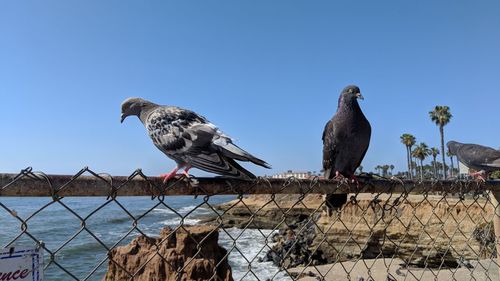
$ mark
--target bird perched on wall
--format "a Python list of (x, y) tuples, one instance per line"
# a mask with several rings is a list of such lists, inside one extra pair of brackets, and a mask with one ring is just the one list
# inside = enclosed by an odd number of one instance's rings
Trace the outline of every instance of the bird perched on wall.
[[(323, 166), (325, 178), (330, 179), (335, 178), (339, 179), (344, 178), (348, 178), (359, 184), (354, 174), (356, 170), (360, 165), (367, 151), (369, 145), (371, 134), (371, 128), (370, 124), (364, 115), (357, 101), (359, 99), (363, 100), (360, 90), (357, 86), (351, 85), (344, 88), (341, 93), (338, 102), (338, 107), (336, 112), (332, 119), (326, 123), (322, 136), (323, 144)], [(327, 207), (338, 209), (347, 202), (347, 194), (329, 194), (326, 199)]]
[(188, 172), (191, 167), (233, 178), (252, 179), (256, 176), (240, 166), (235, 160), (248, 161), (266, 168), (270, 168), (269, 164), (245, 151), (233, 143), (232, 139), (225, 135), (204, 117), (192, 111), (173, 106), (162, 106), (140, 98), (128, 98), (121, 105), (121, 123), (126, 117), (136, 115), (146, 128), (150, 137), (157, 148), (178, 164), (170, 173), (160, 175), (165, 182), (176, 175), (178, 170), (184, 168), (184, 175), (189, 176)]
[(466, 144), (454, 141), (450, 141), (446, 144), (450, 153), (456, 155), (459, 161), (469, 168), (476, 170), (478, 172), (471, 173), (472, 177), (482, 180), (486, 180), (491, 172), (498, 170), (500, 170), (500, 151), (496, 150), (493, 148), (480, 145), (476, 144)]

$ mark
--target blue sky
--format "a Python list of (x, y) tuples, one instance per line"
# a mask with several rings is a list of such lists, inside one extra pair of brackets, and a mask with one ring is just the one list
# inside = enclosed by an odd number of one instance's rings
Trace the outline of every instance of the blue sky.
[[(363, 164), (367, 171), (379, 164), (394, 164), (397, 170), (405, 170), (405, 150), (398, 137), (403, 133), (411, 133), (431, 146), (439, 146), (438, 128), (429, 120), (428, 113), (435, 105), (449, 105), (454, 116), (445, 130), (446, 138), (500, 147), (499, 116), (500, 90), (500, 2), (492, 1), (178, 1), (55, 1), (0, 1), (0, 89), (1, 103), (0, 172), (16, 172), (27, 166), (49, 173), (74, 173), (84, 166), (117, 175), (127, 175), (137, 168), (142, 168), (146, 174), (155, 175), (170, 170), (175, 164), (153, 146), (138, 118), (130, 118), (120, 125), (120, 104), (127, 97), (138, 96), (160, 103), (190, 108), (202, 114), (235, 139), (238, 145), (271, 163), (272, 171), (246, 164), (251, 171), (261, 175), (289, 170), (321, 170), (322, 132), (325, 123), (334, 114), (340, 89), (349, 84), (358, 84), (365, 98), (360, 104), (372, 126), (372, 142)], [(192, 170), (195, 175), (206, 174)]]

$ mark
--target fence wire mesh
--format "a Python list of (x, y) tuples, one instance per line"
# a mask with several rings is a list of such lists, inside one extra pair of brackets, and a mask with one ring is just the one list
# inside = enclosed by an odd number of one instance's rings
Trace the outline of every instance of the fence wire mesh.
[[(316, 177), (308, 180), (261, 178), (248, 182), (218, 178), (180, 178), (164, 184), (156, 178), (147, 177), (139, 169), (126, 178), (97, 173), (85, 167), (74, 176), (49, 176), (27, 168), (16, 175), (4, 174), (0, 175), (0, 244), (5, 248), (32, 246), (42, 247), (45, 255), (44, 269), (46, 280), (499, 280), (494, 223), (499, 205), (490, 192), (499, 183), (468, 181), (435, 181), (417, 182), (387, 179), (362, 178), (360, 186), (344, 181), (326, 181)], [(341, 208), (329, 208), (330, 194), (349, 191), (347, 202)]]

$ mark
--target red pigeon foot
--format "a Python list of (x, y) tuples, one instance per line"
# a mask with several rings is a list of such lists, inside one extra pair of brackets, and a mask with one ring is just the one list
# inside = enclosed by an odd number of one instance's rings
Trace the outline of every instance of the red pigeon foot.
[(177, 166), (176, 168), (174, 168), (171, 172), (159, 175), (160, 179), (161, 177), (163, 181), (163, 183), (165, 183), (170, 179), (176, 176), (176, 173), (178, 170)]
[(470, 176), (471, 176), (475, 179), (485, 182), (487, 178), (487, 175), (485, 171), (479, 171), (477, 172), (471, 173)]

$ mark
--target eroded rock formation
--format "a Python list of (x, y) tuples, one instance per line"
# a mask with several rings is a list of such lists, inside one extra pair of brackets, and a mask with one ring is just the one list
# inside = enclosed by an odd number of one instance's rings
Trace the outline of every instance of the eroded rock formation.
[(484, 198), (466, 198), (462, 199), (457, 196), (427, 195), (407, 195), (395, 194), (391, 196), (384, 194), (375, 197), (370, 194), (359, 194), (356, 199), (347, 203), (340, 212), (335, 212), (331, 215), (324, 211), (323, 199), (318, 195), (310, 194), (300, 201), (298, 195), (255, 196), (244, 198), (242, 203), (237, 200), (219, 206), (224, 212), (223, 225), (253, 228), (262, 227), (281, 230), (273, 239), (275, 243), (265, 260), (272, 260), (278, 265), (286, 268), (300, 264), (316, 264), (341, 262), (358, 259), (391, 258), (401, 258), (408, 266), (421, 267), (456, 267), (470, 260), (489, 258), (496, 255), (491, 223), (493, 215), (493, 206)]
[(133, 281), (163, 281), (167, 280), (184, 281), (218, 280), (223, 281), (233, 281), (231, 270), (226, 258), (227, 251), (218, 244), (218, 231), (216, 227), (210, 226), (185, 226), (174, 231), (168, 228), (162, 230), (159, 237), (153, 237), (139, 236), (127, 245), (115, 248), (109, 253), (108, 269), (104, 281), (129, 280), (133, 277)]

